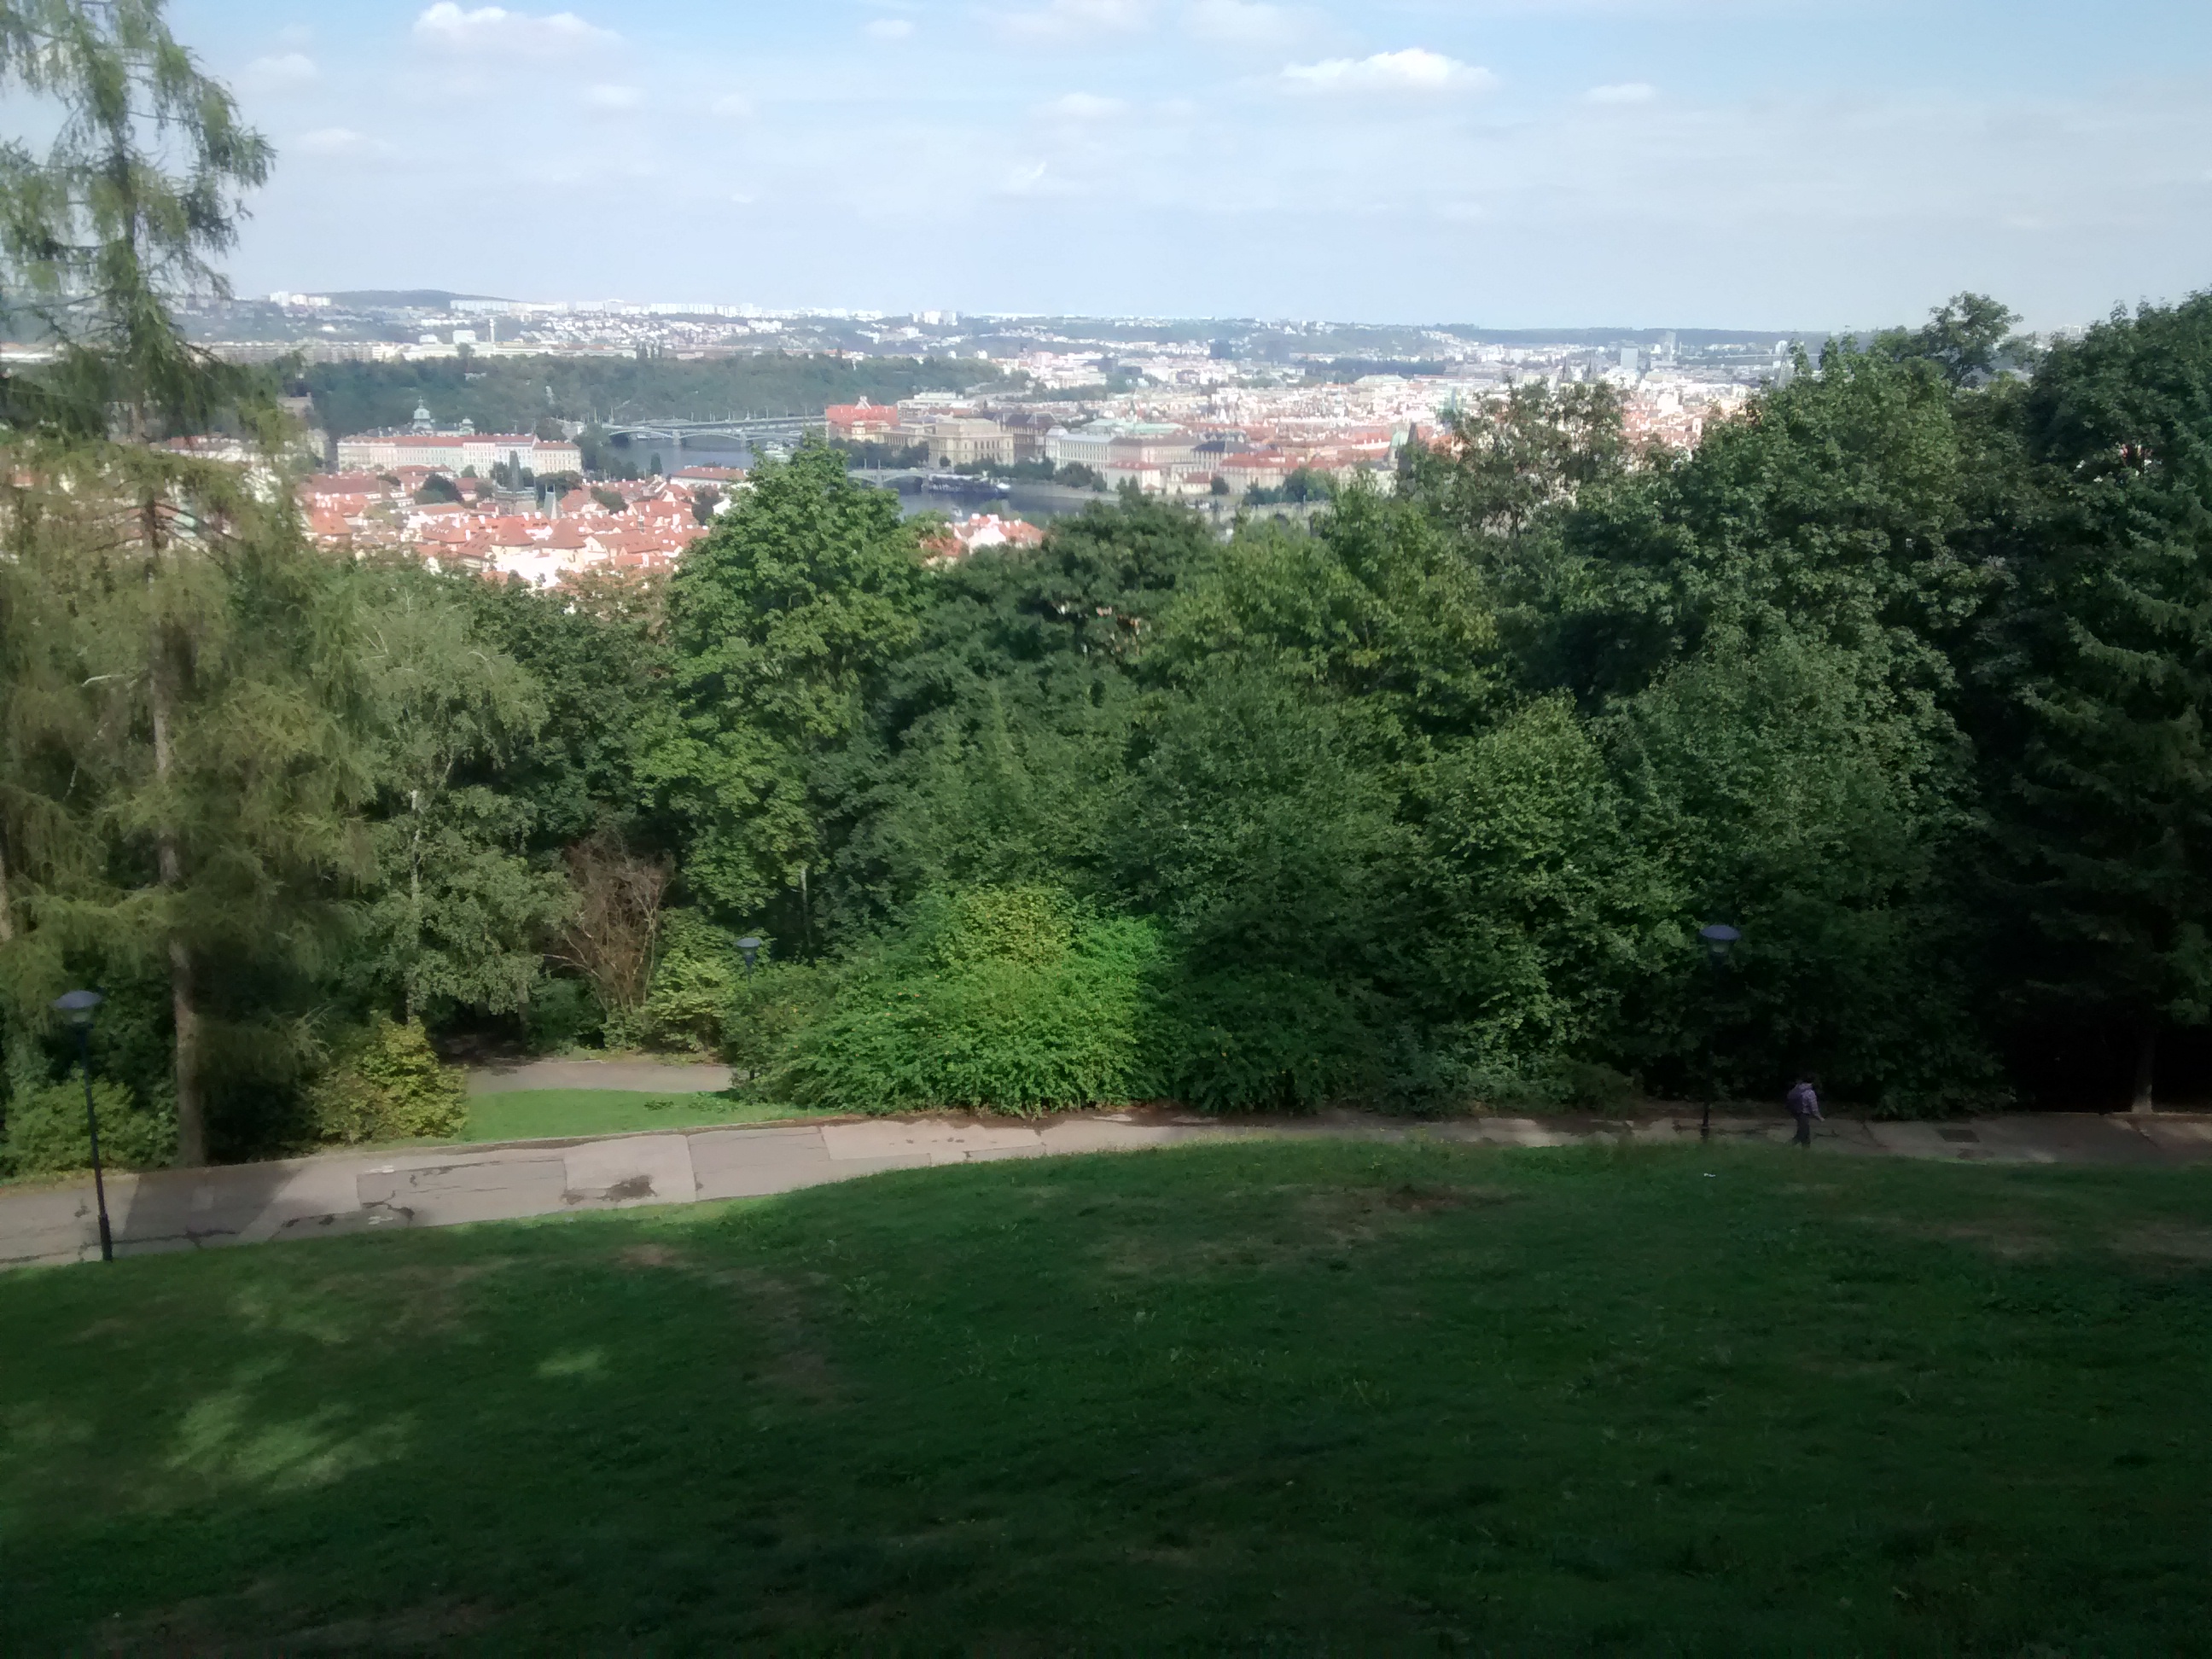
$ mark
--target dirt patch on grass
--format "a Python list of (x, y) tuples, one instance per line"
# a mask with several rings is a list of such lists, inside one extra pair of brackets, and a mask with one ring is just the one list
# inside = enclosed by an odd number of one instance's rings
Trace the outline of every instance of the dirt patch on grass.
[(1920, 1241), (1967, 1245), (2008, 1261), (2055, 1255), (2062, 1247), (2059, 1240), (2019, 1223), (1931, 1223), (1894, 1217), (1866, 1216), (1858, 1218), (1863, 1223), (1886, 1233)]
[(2197, 1263), (2212, 1263), (2212, 1227), (2178, 1223), (2161, 1223), (2136, 1229), (2116, 1238), (2113, 1247), (2124, 1255)]
[[(272, 1635), (260, 1634), (283, 1616), (275, 1611), (249, 1613), (197, 1599), (98, 1632), (90, 1651), (115, 1655), (158, 1653), (172, 1659), (210, 1659), (246, 1652), (275, 1654), (435, 1650), (444, 1644), (485, 1631), (500, 1617), (487, 1604), (441, 1601), (392, 1613), (338, 1620)], [(237, 1633), (240, 1624), (247, 1624), (258, 1632), (245, 1641)]]
[(1220, 1198), (1241, 1209), (1238, 1223), (1196, 1239), (1143, 1226), (1143, 1218), (1112, 1215), (1113, 1229), (1097, 1248), (1097, 1258), (1109, 1276), (1151, 1278), (1250, 1272), (1325, 1258), (1340, 1261), (1353, 1249), (1393, 1237), (1410, 1236), (1448, 1213), (1517, 1202), (1522, 1194), (1499, 1188), (1406, 1182), (1395, 1186), (1289, 1186), (1224, 1190)]
[(652, 1268), (679, 1267), (690, 1265), (690, 1258), (683, 1252), (665, 1244), (647, 1243), (629, 1245), (617, 1253), (617, 1261), (623, 1266)]

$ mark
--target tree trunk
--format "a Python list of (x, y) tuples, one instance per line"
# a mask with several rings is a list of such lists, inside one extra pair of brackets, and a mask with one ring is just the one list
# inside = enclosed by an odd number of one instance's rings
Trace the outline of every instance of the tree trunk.
[(422, 938), (422, 917), (420, 877), (421, 873), (422, 819), (419, 791), (410, 790), (410, 798), (413, 824), (410, 849), (410, 927), (408, 963), (404, 990), (404, 1024), (411, 1027), (416, 1023), (417, 978)]
[(2133, 1097), (2130, 1109), (2134, 1113), (2149, 1113), (2154, 1111), (2154, 1083), (2157, 1042), (2157, 1029), (2154, 1023), (2146, 1020), (2138, 1031)]
[(14, 938), (14, 930), (4, 843), (0, 843), (0, 945), (9, 943)]
[[(167, 939), (173, 1002), (174, 1081), (178, 1125), (178, 1164), (195, 1168), (207, 1162), (205, 1117), (201, 1087), (201, 1028), (190, 946), (173, 915)], [(166, 790), (175, 775), (173, 727), (179, 689), (176, 644), (157, 612), (153, 620), (149, 679), (155, 769), (157, 786)], [(173, 904), (184, 883), (181, 851), (172, 809), (165, 802), (164, 818), (155, 833), (158, 878)], [(148, 571), (149, 586), (158, 573), (161, 541), (158, 505), (149, 497), (143, 507), (143, 530), (150, 555)]]

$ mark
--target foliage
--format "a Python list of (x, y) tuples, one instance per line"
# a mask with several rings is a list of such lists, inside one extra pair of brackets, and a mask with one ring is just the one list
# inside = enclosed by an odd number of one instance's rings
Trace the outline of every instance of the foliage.
[(770, 960), (763, 962), (750, 974), (740, 973), (732, 984), (720, 1015), (720, 1056), (750, 1082), (780, 1060), (798, 1033), (824, 1018), (834, 1006), (836, 986), (829, 971), (812, 964)]
[(520, 1008), (538, 971), (541, 945), (567, 916), (570, 896), (556, 872), (532, 867), (521, 854), (528, 829), (526, 808), (511, 795), (468, 775), (472, 763), (493, 770), (535, 733), (544, 715), (537, 684), (510, 658), (472, 637), (470, 614), (449, 587), (404, 568), (384, 573), (363, 663), (374, 727), (379, 797), (371, 821), (380, 865), (379, 893), (363, 912), (369, 946), (358, 963), (377, 984), (397, 985), (406, 1020), (463, 1007), (503, 1014)]
[[(82, 1073), (17, 1097), (9, 1104), (0, 1139), (0, 1174), (20, 1176), (77, 1171), (91, 1167), (91, 1131), (88, 1122)], [(143, 1104), (123, 1083), (95, 1077), (92, 1094), (98, 1119), (102, 1165), (111, 1169), (151, 1169), (171, 1164), (177, 1146), (174, 1110), (163, 1101)]]
[(665, 915), (649, 990), (638, 1014), (638, 1030), (645, 1043), (658, 1048), (713, 1053), (721, 1047), (723, 1014), (743, 971), (733, 935), (693, 912), (674, 911)]
[(526, 1044), (533, 1054), (558, 1054), (583, 1046), (600, 1035), (607, 1015), (588, 982), (572, 978), (547, 976), (534, 984), (522, 1018)]
[(317, 1138), (325, 1142), (349, 1145), (383, 1140), (447, 1138), (460, 1132), (467, 1119), (467, 1100), (460, 1076), (439, 1060), (420, 1024), (399, 1024), (380, 1014), (341, 1050), (332, 1068), (309, 1092), (309, 1104)]
[(851, 969), (832, 1012), (794, 1037), (776, 1079), (779, 1091), (800, 1103), (877, 1113), (951, 1105), (1022, 1113), (1133, 1098), (1147, 1091), (1144, 1047), (1147, 993), (1159, 953), (1155, 931), (1144, 922), (1092, 915), (1056, 890), (1034, 886), (975, 889), (929, 895), (901, 938)]
[(834, 451), (805, 447), (788, 463), (762, 466), (742, 499), (686, 556), (670, 592), (669, 636), (678, 720), (647, 764), (668, 811), (686, 820), (690, 844), (684, 874), (695, 896), (731, 918), (757, 915), (796, 889), (800, 935), (811, 930), (806, 881), (823, 849), (809, 775), (817, 755), (839, 748), (860, 722), (865, 682), (915, 641), (924, 578), (912, 529), (902, 523), (895, 497), (850, 482)]
[(2039, 1000), (2107, 1008), (2138, 1036), (2137, 1099), (2148, 1103), (2154, 1036), (2160, 1024), (2203, 1026), (2212, 1011), (2212, 295), (2114, 320), (2052, 350), (2020, 411), (2041, 486), (2012, 561), (2013, 584), (1993, 624), (1987, 679), (2007, 700), (1989, 759), (2004, 856), (2003, 889), (2021, 920), (2022, 975)]

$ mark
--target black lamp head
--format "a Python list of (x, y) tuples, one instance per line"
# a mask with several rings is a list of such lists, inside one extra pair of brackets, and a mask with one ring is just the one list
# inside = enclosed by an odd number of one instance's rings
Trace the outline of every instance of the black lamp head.
[(1742, 936), (1738, 929), (1727, 924), (1712, 924), (1699, 929), (1699, 938), (1704, 943), (1710, 960), (1717, 966), (1726, 959), (1732, 947)]
[(89, 1027), (105, 999), (100, 992), (88, 989), (71, 990), (53, 1000), (51, 1006), (71, 1026)]
[(747, 967), (753, 967), (763, 947), (763, 940), (756, 935), (748, 935), (737, 940), (737, 947)]

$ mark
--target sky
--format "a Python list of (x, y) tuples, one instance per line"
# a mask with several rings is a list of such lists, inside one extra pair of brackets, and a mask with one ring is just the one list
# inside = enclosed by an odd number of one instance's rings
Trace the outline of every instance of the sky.
[(422, 1), (171, 0), (171, 25), (278, 147), (278, 163), (230, 264), (239, 292), (426, 286), (520, 299), (599, 298), (908, 310), (1282, 318), (1492, 325), (1835, 329), (1909, 322), (1962, 289), (1995, 293), (2039, 329), (2084, 324), (2123, 306), (2212, 288), (2212, 9), (2204, 0), (817, 0), (573, 1), (540, 9)]

